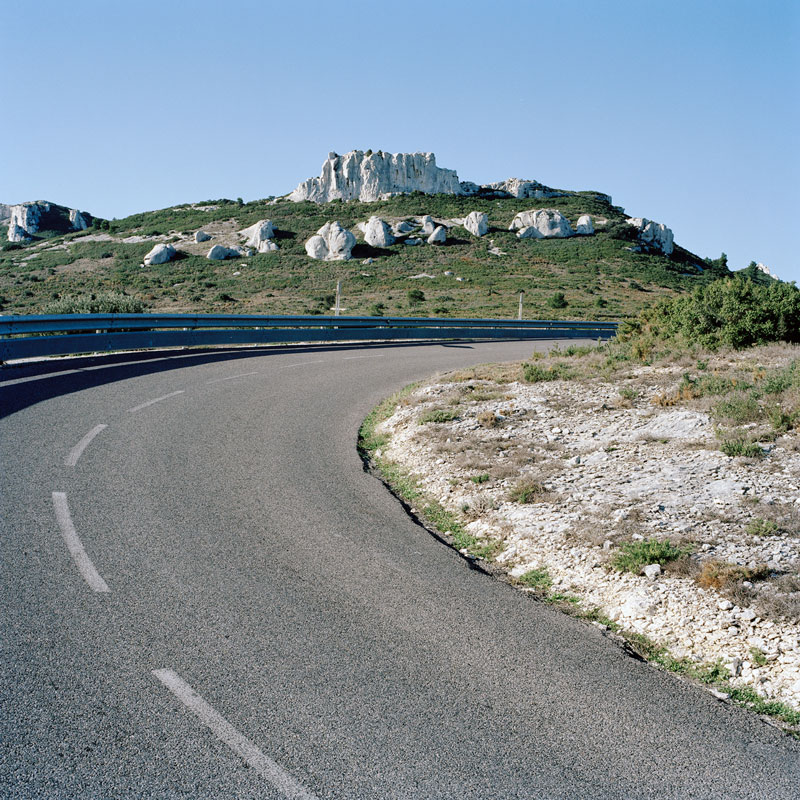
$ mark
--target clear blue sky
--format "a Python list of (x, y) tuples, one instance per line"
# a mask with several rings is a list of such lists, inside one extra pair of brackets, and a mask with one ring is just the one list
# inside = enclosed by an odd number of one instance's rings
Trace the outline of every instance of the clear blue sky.
[(609, 0), (454, 2), (279, 2), (144, 0), (133, 2), (40, 1), (26, 13), (8, 0), (1, 4), (0, 50), (5, 66), (5, 112), (0, 131), (0, 203), (46, 199), (109, 217), (221, 196), (250, 200), (286, 192), (318, 171), (329, 150), (435, 151), (439, 165), (456, 169), (461, 179), (485, 182), (518, 176), (569, 189), (597, 189), (608, 193), (632, 215), (649, 217), (672, 227), (677, 242), (705, 257), (726, 252), (733, 269), (761, 260), (786, 280), (800, 280), (796, 241), (800, 232), (800, 2), (796, 0), (662, 0)]

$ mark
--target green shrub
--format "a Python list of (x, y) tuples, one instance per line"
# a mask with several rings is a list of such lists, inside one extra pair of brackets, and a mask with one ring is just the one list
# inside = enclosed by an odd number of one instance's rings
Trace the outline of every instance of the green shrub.
[(765, 454), (763, 449), (757, 442), (741, 437), (724, 440), (719, 448), (723, 453), (731, 457), (762, 458)]
[(779, 528), (778, 524), (772, 520), (761, 518), (755, 518), (749, 522), (746, 528), (748, 534), (756, 536), (766, 536), (773, 535), (778, 532)]
[(84, 314), (107, 313), (143, 313), (146, 309), (146, 305), (141, 299), (120, 293), (114, 292), (99, 292), (95, 294), (76, 296), (65, 296), (44, 306), (42, 313), (47, 315), (54, 314)]
[(663, 566), (668, 563), (681, 558), (691, 552), (690, 548), (681, 548), (674, 545), (668, 540), (644, 539), (639, 541), (628, 542), (621, 545), (611, 561), (613, 568), (619, 571), (639, 574), (644, 566), (657, 563)]
[(566, 308), (568, 305), (568, 303), (563, 292), (556, 292), (547, 300), (547, 304), (550, 308), (559, 309)]
[(482, 473), (482, 474), (471, 476), (470, 479), (472, 482), (479, 485), (488, 482), (490, 479), (490, 475), (487, 473)]
[(549, 367), (545, 367), (538, 364), (528, 362), (523, 365), (523, 377), (526, 382), (534, 383), (543, 381), (564, 380), (569, 380), (572, 376), (572, 372), (567, 364), (557, 362)]

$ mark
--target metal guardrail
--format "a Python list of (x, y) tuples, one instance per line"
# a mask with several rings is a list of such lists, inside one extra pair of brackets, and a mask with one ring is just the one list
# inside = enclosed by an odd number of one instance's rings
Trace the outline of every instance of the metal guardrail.
[(609, 338), (615, 334), (618, 322), (587, 321), (471, 319), (323, 316), (319, 315), (291, 316), (193, 314), (81, 314), (77, 315), (0, 316), (0, 361), (45, 356), (171, 347), (276, 343), (442, 339), (456, 340), (477, 339)]

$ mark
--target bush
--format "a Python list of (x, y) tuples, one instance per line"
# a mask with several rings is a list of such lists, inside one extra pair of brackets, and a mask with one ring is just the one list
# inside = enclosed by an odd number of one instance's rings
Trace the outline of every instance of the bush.
[(410, 289), (407, 294), (408, 301), (410, 305), (417, 305), (425, 301), (426, 297), (423, 291), (419, 289)]
[(737, 438), (729, 439), (722, 442), (720, 448), (722, 452), (730, 457), (762, 458), (765, 454), (763, 448), (756, 442), (743, 438), (739, 437)]
[(523, 479), (510, 491), (508, 496), (511, 501), (523, 504), (529, 504), (539, 502), (544, 500), (547, 492), (543, 484), (530, 478)]
[(563, 292), (555, 292), (547, 301), (547, 305), (552, 308), (556, 309), (560, 309), (568, 307), (568, 303)]
[(764, 286), (742, 278), (736, 277), (714, 281), (693, 291), (690, 295), (662, 300), (642, 311), (637, 321), (631, 325), (620, 327), (620, 339), (634, 341), (644, 336), (659, 339), (677, 339), (715, 349), (723, 345), (739, 349), (753, 345), (779, 341), (800, 342), (800, 290), (794, 285), (776, 281)]
[(42, 314), (84, 314), (107, 313), (143, 313), (146, 309), (145, 303), (138, 298), (115, 292), (100, 292), (95, 294), (79, 296), (66, 296), (48, 304), (42, 309)]
[(568, 365), (560, 362), (557, 362), (549, 367), (545, 367), (534, 363), (525, 363), (523, 366), (523, 377), (526, 382), (534, 383), (543, 381), (564, 380), (569, 380), (572, 374)]
[(690, 552), (690, 548), (680, 548), (667, 541), (652, 539), (645, 539), (638, 541), (624, 543), (620, 546), (611, 563), (615, 570), (639, 574), (643, 567), (657, 563), (663, 566), (668, 563), (680, 559)]
[(528, 588), (547, 590), (552, 586), (552, 579), (546, 567), (541, 567), (527, 571), (519, 577), (519, 583)]
[(432, 409), (420, 415), (418, 422), (419, 424), (434, 423), (444, 423), (452, 421), (458, 417), (457, 412), (447, 409)]

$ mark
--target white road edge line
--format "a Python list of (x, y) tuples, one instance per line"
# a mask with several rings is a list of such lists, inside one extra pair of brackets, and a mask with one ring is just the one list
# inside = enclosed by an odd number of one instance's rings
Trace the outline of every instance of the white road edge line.
[(301, 800), (317, 800), (317, 796), (310, 792), (284, 769), (261, 752), (258, 747), (240, 733), (172, 670), (168, 669), (153, 670), (152, 674), (184, 704), (206, 726), (221, 740), (253, 769), (265, 778), (286, 797)]
[(179, 390), (169, 394), (150, 400), (132, 408), (128, 409), (128, 413), (134, 413), (145, 408), (162, 401), (183, 393), (186, 390)]
[(307, 360), (309, 361), (298, 362), (290, 364), (280, 365), (283, 367), (292, 367), (303, 366), (309, 364), (324, 363), (325, 360)]
[(99, 424), (87, 433), (69, 452), (65, 459), (65, 466), (75, 466), (82, 453), (95, 437), (108, 426), (104, 424)]
[(206, 382), (207, 385), (230, 380), (243, 377), (255, 375), (259, 374), (259, 372), (255, 371), (221, 378), (211, 380)]
[(97, 592), (110, 592), (109, 587), (97, 571), (86, 553), (73, 525), (70, 515), (66, 494), (62, 492), (53, 492), (52, 496), (57, 520), (68, 549), (81, 575), (93, 590)]

